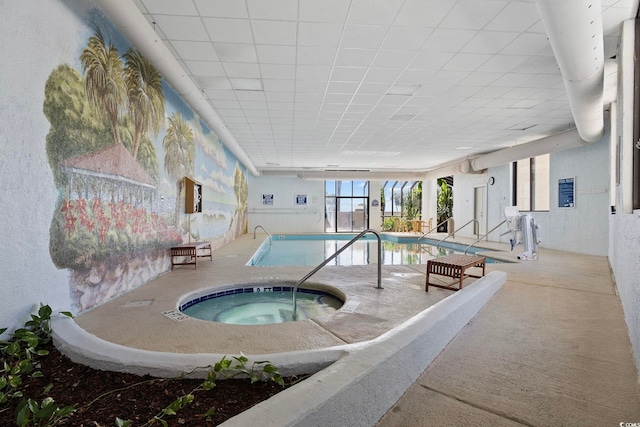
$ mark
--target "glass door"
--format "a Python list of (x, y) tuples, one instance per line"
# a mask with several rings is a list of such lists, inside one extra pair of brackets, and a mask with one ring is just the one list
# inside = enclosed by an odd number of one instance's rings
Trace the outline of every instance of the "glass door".
[(326, 181), (325, 186), (326, 191), (325, 214), (325, 232), (357, 232), (362, 231), (368, 228), (369, 185), (367, 181)]

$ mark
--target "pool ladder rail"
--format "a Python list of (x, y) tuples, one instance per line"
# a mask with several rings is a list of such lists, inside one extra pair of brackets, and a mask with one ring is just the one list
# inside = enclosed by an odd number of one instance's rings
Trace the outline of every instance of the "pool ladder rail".
[(376, 289), (384, 289), (381, 285), (382, 250), (381, 239), (379, 233), (371, 229), (366, 229), (357, 235), (341, 248), (328, 258), (316, 267), (309, 273), (297, 282), (293, 289), (293, 318), (297, 318), (297, 291), (299, 286), (332, 260), (358, 240), (368, 233), (372, 233), (377, 237), (378, 253), (377, 276), (377, 285)]
[(254, 229), (253, 239), (256, 239), (256, 231), (259, 227), (260, 228), (269, 236), (269, 244), (271, 248), (272, 242), (272, 236), (263, 226), (259, 225), (257, 225)]

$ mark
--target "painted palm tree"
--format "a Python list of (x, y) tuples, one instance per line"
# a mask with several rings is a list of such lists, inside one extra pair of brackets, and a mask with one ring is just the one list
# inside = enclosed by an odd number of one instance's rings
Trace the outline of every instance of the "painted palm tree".
[(89, 38), (87, 47), (83, 51), (80, 57), (85, 75), (85, 92), (89, 101), (99, 114), (106, 117), (110, 124), (116, 144), (121, 142), (118, 125), (119, 110), (126, 106), (127, 89), (123, 73), (123, 64), (116, 48), (111, 43), (107, 46), (101, 32), (97, 30), (96, 34)]
[(162, 89), (162, 77), (152, 64), (137, 50), (130, 49), (123, 55), (126, 62), (124, 73), (127, 89), (130, 113), (133, 119), (135, 130), (134, 142), (132, 150), (133, 158), (137, 157), (143, 133), (152, 130), (157, 136), (164, 119), (164, 113), (165, 101)]
[(193, 166), (195, 155), (194, 135), (192, 130), (188, 125), (184, 119), (178, 112), (174, 112), (168, 119), (169, 122), (166, 134), (163, 140), (163, 145), (165, 152), (164, 167), (169, 176), (177, 182), (176, 224), (178, 220), (181, 196), (181, 188), (182, 177), (193, 175)]

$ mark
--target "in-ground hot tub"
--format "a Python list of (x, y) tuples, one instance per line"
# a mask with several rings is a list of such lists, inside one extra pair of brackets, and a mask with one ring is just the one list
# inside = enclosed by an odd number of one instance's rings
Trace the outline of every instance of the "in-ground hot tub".
[(316, 288), (298, 288), (296, 317), (293, 313), (293, 287), (295, 283), (285, 283), (276, 285), (254, 284), (241, 284), (229, 287), (204, 290), (189, 296), (179, 303), (179, 310), (190, 317), (211, 321), (232, 324), (257, 325), (279, 323), (315, 318), (330, 315), (336, 312), (344, 303), (345, 296), (337, 289), (325, 286), (320, 289)]

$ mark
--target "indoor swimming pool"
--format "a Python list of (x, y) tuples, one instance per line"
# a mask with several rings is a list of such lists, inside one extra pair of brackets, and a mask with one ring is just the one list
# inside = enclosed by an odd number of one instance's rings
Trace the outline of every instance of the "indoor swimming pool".
[[(252, 257), (247, 264), (251, 266), (314, 266), (321, 263), (339, 250), (351, 240), (355, 235), (351, 234), (302, 234), (300, 235), (275, 235), (271, 238), (267, 238)], [(423, 238), (417, 243), (419, 237), (401, 237), (381, 235), (382, 261), (384, 265), (403, 265), (426, 264), (429, 259), (451, 254), (464, 252), (465, 246), (449, 242), (444, 242), (437, 248), (438, 240)], [(327, 264), (344, 266), (361, 265), (366, 265), (377, 262), (377, 240), (374, 236), (368, 235), (355, 242), (334, 259)], [(478, 248), (471, 248), (468, 253), (487, 250)]]

